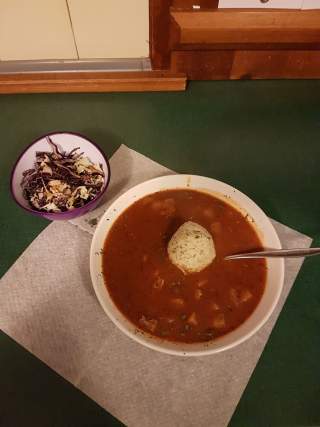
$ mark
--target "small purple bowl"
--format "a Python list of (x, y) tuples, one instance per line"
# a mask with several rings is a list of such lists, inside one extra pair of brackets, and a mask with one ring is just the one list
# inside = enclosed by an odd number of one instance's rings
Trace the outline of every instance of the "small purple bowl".
[[(23, 209), (32, 214), (52, 220), (69, 220), (83, 215), (96, 208), (99, 203), (109, 184), (110, 178), (110, 166), (106, 157), (99, 147), (87, 138), (80, 134), (69, 132), (53, 132), (40, 137), (30, 144), (22, 153), (19, 157), (14, 166), (11, 175), (10, 186), (12, 195), (16, 203)], [(23, 196), (22, 188), (20, 184), (25, 170), (33, 168), (37, 151), (53, 151), (46, 138), (49, 137), (62, 151), (71, 151), (73, 148), (80, 147), (80, 152), (83, 152), (92, 162), (101, 164), (105, 175), (105, 180), (101, 191), (96, 198), (92, 200), (82, 207), (64, 212), (51, 213), (38, 211), (31, 208), (28, 202)]]

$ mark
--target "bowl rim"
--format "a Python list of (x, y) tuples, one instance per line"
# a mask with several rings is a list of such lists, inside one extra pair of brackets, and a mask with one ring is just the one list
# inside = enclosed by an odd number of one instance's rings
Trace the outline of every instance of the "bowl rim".
[[(43, 134), (35, 139), (29, 144), (25, 147), (16, 160), (13, 165), (10, 176), (10, 192), (13, 199), (21, 208), (30, 213), (36, 215), (40, 217), (45, 217), (49, 215), (52, 218), (60, 218), (64, 216), (69, 216), (71, 212), (80, 212), (83, 210), (87, 210), (93, 204), (99, 201), (102, 196), (103, 196), (109, 185), (111, 177), (111, 171), (110, 164), (108, 159), (100, 147), (88, 137), (80, 133), (71, 131), (54, 131), (47, 133)], [(27, 151), (35, 144), (41, 140), (49, 136), (58, 135), (62, 134), (66, 134), (76, 136), (82, 138), (93, 145), (99, 152), (105, 161), (107, 166), (108, 176), (103, 189), (95, 198), (83, 206), (75, 209), (71, 211), (59, 212), (46, 212), (38, 211), (28, 207), (22, 205), (18, 200), (15, 194), (14, 188), (13, 181), (18, 163)]]
[[(149, 335), (144, 332), (137, 334), (130, 331), (126, 326), (122, 324), (105, 304), (100, 289), (93, 271), (94, 257), (96, 240), (98, 239), (98, 230), (108, 214), (114, 207), (118, 200), (126, 197), (127, 193), (133, 191), (138, 187), (149, 182), (156, 181), (165, 177), (159, 176), (142, 182), (132, 187), (115, 199), (102, 216), (96, 228), (91, 242), (90, 253), (90, 274), (93, 287), (97, 298), (104, 312), (109, 318), (125, 335), (146, 347), (165, 354), (188, 357), (213, 355), (235, 347), (246, 341), (254, 335), (257, 331), (261, 329), (271, 316), (280, 299), (281, 294), (284, 286), (285, 268), (285, 264), (283, 259), (279, 259), (280, 268), (278, 281), (279, 285), (274, 295), (272, 304), (269, 309), (265, 314), (252, 329), (230, 343), (217, 348), (205, 348), (201, 350), (194, 350), (167, 348), (161, 346), (161, 339), (151, 334), (152, 340), (145, 340), (143, 335)], [(239, 193), (251, 201), (260, 212), (265, 216), (268, 221), (268, 225), (272, 231), (278, 246), (282, 247), (280, 239), (270, 219), (260, 207), (248, 196), (236, 188), (222, 181), (213, 178), (190, 174), (174, 174), (169, 176), (199, 177), (208, 179), (219, 182), (232, 189), (234, 189)], [(104, 291), (108, 298), (119, 313), (126, 318), (126, 317), (116, 305), (113, 300), (105, 284)], [(118, 213), (117, 217), (122, 214), (125, 210), (135, 202), (141, 198), (139, 197)], [(111, 226), (103, 238), (105, 240), (114, 222), (112, 222)], [(128, 322), (136, 329), (138, 329), (134, 323), (127, 319)], [(163, 190), (156, 190), (151, 193), (157, 192)], [(198, 190), (191, 188), (196, 191), (203, 191), (200, 189)]]

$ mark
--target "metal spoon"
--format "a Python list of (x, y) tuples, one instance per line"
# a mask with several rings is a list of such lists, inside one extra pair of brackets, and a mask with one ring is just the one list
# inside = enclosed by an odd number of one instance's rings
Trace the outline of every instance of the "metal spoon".
[(291, 249), (269, 250), (254, 252), (244, 253), (227, 256), (223, 259), (228, 260), (251, 258), (255, 258), (276, 257), (283, 257), (287, 258), (287, 257), (291, 258), (306, 257), (311, 256), (320, 255), (320, 247), (316, 248)]

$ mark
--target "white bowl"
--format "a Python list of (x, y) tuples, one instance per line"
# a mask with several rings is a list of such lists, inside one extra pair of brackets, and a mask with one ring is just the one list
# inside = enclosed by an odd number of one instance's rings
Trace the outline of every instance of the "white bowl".
[(268, 319), (273, 311), (279, 299), (282, 290), (284, 279), (284, 259), (267, 259), (267, 279), (264, 293), (258, 305), (250, 317), (235, 330), (210, 342), (188, 344), (168, 341), (148, 334), (140, 330), (121, 313), (111, 298), (104, 282), (102, 271), (102, 257), (101, 252), (106, 238), (114, 222), (124, 210), (137, 200), (149, 194), (162, 190), (186, 188), (208, 192), (223, 199), (235, 206), (252, 219), (264, 247), (268, 248), (281, 249), (281, 244), (275, 229), (266, 215), (250, 198), (234, 188), (222, 182), (209, 178), (190, 175), (173, 175), (156, 178), (145, 182), (134, 187), (118, 198), (105, 213), (99, 222), (92, 240), (90, 258), (90, 269), (92, 282), (98, 299), (103, 309), (113, 322), (128, 336), (141, 344), (158, 351), (175, 355), (194, 356), (206, 355), (220, 352), (232, 348), (250, 338), (255, 332), (259, 330)]

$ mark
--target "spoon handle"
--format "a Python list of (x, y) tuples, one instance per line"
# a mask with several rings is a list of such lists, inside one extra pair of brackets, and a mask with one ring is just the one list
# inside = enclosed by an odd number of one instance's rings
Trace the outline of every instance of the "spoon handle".
[(226, 256), (224, 260), (229, 260), (249, 258), (254, 258), (277, 257), (285, 257), (294, 258), (311, 256), (320, 255), (320, 247), (316, 248), (292, 249), (269, 250), (256, 252), (245, 253)]

